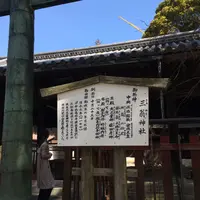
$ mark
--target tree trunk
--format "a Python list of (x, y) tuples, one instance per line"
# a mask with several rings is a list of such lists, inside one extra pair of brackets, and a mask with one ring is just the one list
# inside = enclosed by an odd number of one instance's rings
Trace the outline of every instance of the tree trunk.
[(9, 41), (8, 56), (6, 87), (3, 130), (2, 151), (2, 179), (0, 199), (3, 200), (31, 200), (32, 171), (32, 128), (33, 118), (32, 114), (33, 106), (33, 55), (34, 33), (34, 14), (29, 0), (11, 0)]

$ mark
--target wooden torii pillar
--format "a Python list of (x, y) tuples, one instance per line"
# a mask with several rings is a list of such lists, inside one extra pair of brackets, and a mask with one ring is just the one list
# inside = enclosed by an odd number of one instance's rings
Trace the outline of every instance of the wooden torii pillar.
[(1, 193), (0, 195), (2, 199), (10, 200), (19, 199), (24, 200), (31, 199), (32, 191), (31, 193), (32, 179), (32, 146), (33, 106), (33, 68), (34, 46), (34, 9), (38, 9), (71, 2), (76, 0), (69, 1), (57, 0), (0, 0), (0, 16), (10, 15), (9, 45), (8, 48), (7, 71), (6, 88), (4, 111), (3, 136), (2, 145), (2, 169)]

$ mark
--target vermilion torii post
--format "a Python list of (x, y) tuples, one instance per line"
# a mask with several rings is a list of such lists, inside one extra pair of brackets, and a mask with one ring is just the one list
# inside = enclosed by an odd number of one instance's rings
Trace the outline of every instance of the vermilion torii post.
[(66, 3), (70, 1), (58, 0), (0, 0), (0, 16), (10, 14), (10, 20), (9, 41), (7, 61), (6, 92), (5, 96), (4, 115), (3, 133), (2, 144), (2, 157), (1, 174), (0, 197), (1, 200), (31, 200), (32, 170), (32, 124), (33, 118), (32, 114), (33, 106), (33, 70), (34, 36), (34, 9), (36, 9)]

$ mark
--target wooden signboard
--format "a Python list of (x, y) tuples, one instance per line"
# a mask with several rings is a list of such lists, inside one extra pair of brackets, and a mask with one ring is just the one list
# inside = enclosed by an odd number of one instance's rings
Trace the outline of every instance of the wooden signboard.
[(63, 93), (58, 95), (58, 110), (57, 108), (58, 116), (58, 145), (61, 146), (145, 146), (149, 145), (149, 125), (148, 87), (124, 85), (99, 83), (94, 85), (89, 86)]
[[(32, 0), (32, 7), (34, 10), (48, 7), (64, 4), (70, 3), (78, 1), (81, 1), (79, 0)], [(2, 16), (9, 15), (10, 13), (10, 0), (0, 0), (0, 16)]]
[[(42, 97), (57, 95), (58, 135), (58, 146), (64, 146), (68, 150), (64, 155), (70, 154), (70, 146), (81, 146), (81, 154), (82, 156), (80, 173), (81, 175), (81, 196), (82, 200), (92, 200), (96, 199), (94, 192), (94, 176), (114, 176), (114, 200), (127, 200), (127, 181), (128, 171), (126, 167), (126, 154), (123, 146), (147, 146), (149, 142), (149, 88), (166, 88), (168, 84), (168, 79), (162, 79), (152, 78), (148, 79), (142, 78), (113, 77), (103, 76), (99, 76), (72, 83), (45, 88), (40, 90)], [(113, 169), (107, 168), (94, 168), (93, 161), (93, 146), (113, 146)], [(142, 177), (144, 176), (143, 157), (143, 151), (136, 151), (136, 171), (132, 169), (133, 177), (141, 176), (136, 180), (136, 184), (140, 191), (144, 194), (144, 182)], [(71, 174), (66, 172), (64, 184), (71, 186)], [(70, 198), (70, 192), (64, 191), (63, 199)], [(69, 158), (66, 156), (65, 169), (69, 168)], [(70, 186), (67, 191), (72, 191)], [(140, 199), (144, 199), (141, 194)], [(75, 173), (73, 168), (72, 174)]]

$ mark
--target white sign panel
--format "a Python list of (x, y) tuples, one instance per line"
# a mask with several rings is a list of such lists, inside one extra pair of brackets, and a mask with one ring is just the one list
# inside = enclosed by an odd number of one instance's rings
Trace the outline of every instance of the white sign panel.
[(94, 85), (60, 94), (58, 96), (57, 107), (58, 105), (58, 146), (143, 146), (147, 146), (149, 143), (149, 122), (148, 89), (147, 87), (137, 87), (125, 85), (120, 85), (99, 83)]

